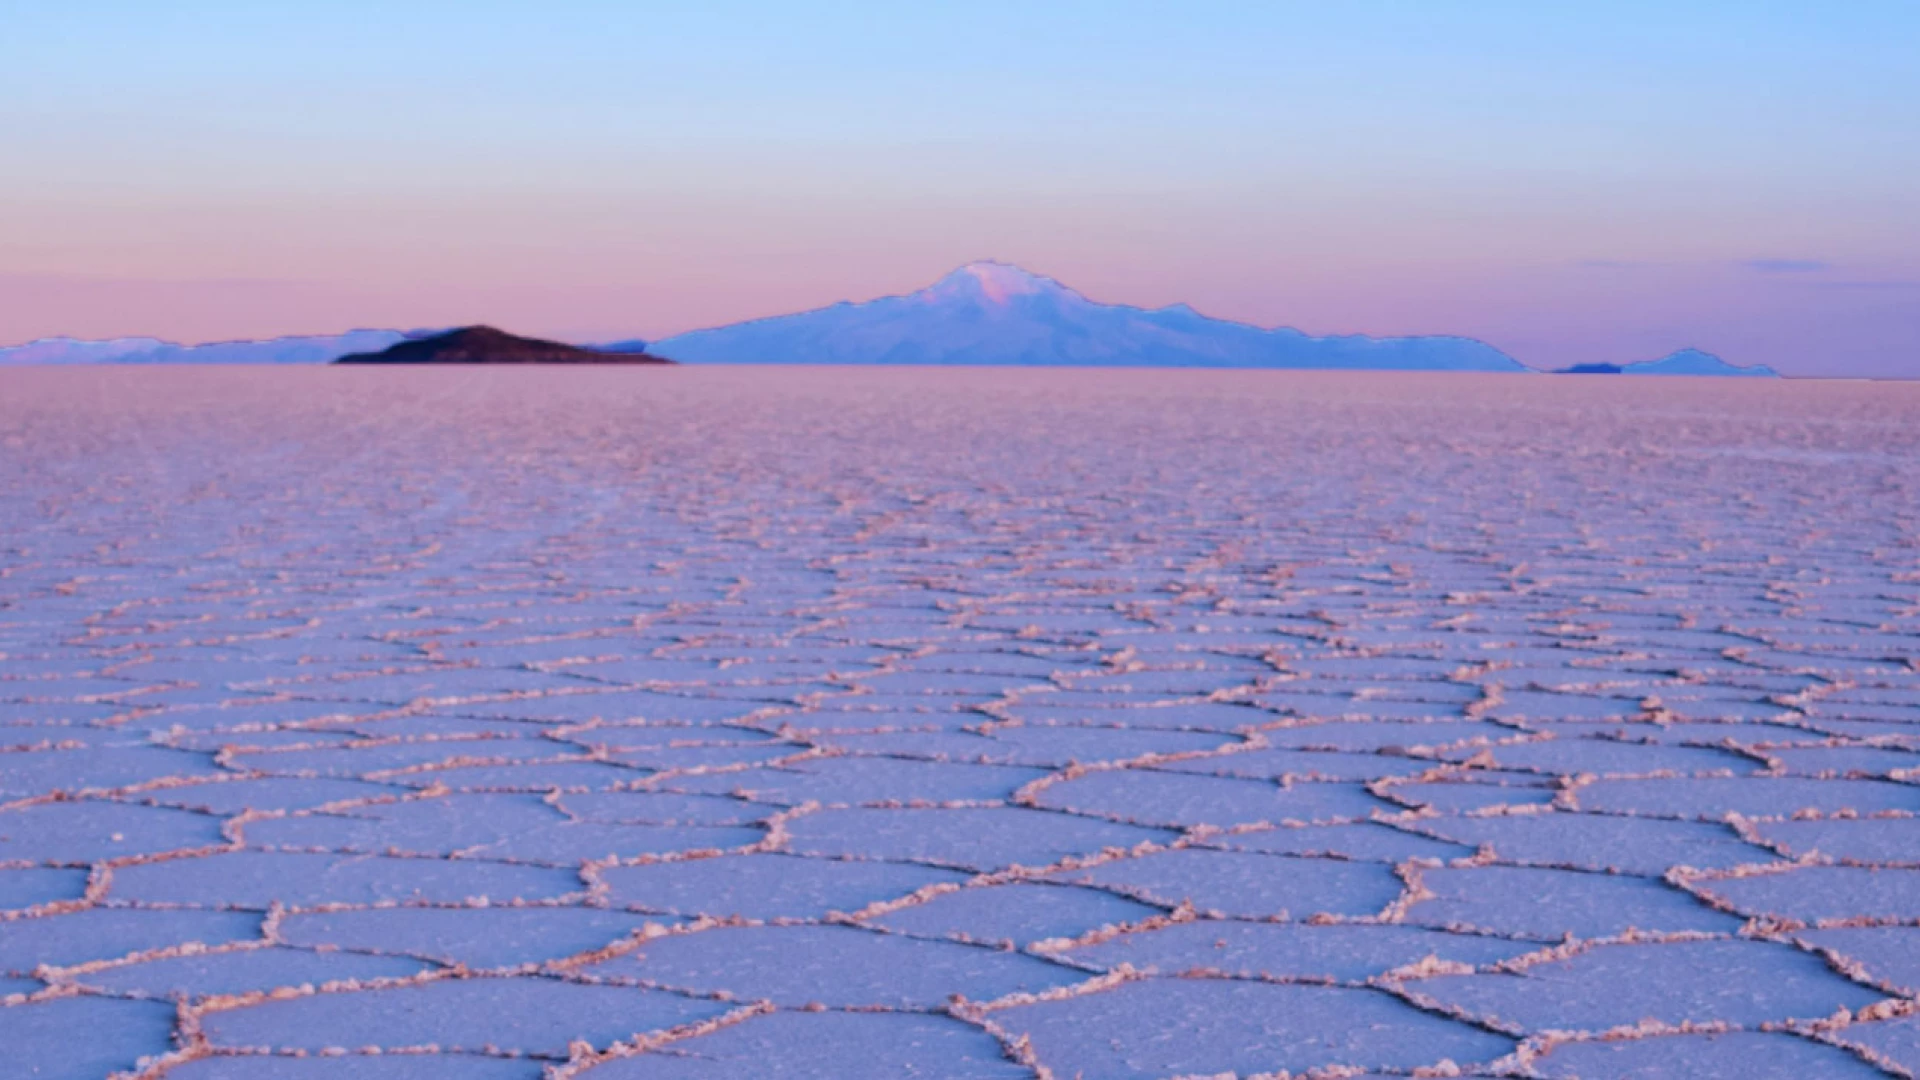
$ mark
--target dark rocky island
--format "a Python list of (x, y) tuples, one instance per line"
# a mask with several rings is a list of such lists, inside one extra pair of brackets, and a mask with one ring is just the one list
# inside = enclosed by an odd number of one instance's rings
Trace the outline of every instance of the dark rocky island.
[(382, 351), (344, 355), (334, 362), (340, 364), (668, 364), (672, 361), (640, 351), (605, 351), (513, 335), (489, 326), (474, 326), (402, 341)]

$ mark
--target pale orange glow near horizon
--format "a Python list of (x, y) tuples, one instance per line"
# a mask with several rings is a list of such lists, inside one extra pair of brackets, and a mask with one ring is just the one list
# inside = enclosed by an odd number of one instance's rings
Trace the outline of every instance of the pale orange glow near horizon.
[(736, 0), (630, 8), (585, 0), (475, 12), (442, 2), (259, 9), (208, 0), (165, 10), (107, 1), (20, 12), (0, 42), (1, 133), (16, 164), (0, 173), (0, 344), (56, 335), (204, 340), (481, 323), (582, 342), (649, 337), (916, 289), (969, 260), (998, 258), (1056, 278), (1096, 300), (1154, 307), (1183, 301), (1208, 315), (1317, 333), (1474, 335), (1538, 367), (1648, 359), (1687, 345), (1797, 373), (1913, 374), (1920, 370), (1920, 75), (1920, 20), (1894, 6), (1757, 12), (1726, 3), (1549, 9), (1500, 5), (1199, 5), (1176, 20), (1136, 3), (983, 4), (898, 12), (801, 11)]

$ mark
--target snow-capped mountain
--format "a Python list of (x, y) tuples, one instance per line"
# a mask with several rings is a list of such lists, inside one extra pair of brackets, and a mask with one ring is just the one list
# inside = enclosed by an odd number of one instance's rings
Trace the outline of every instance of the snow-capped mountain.
[(1484, 342), (1463, 337), (1435, 336), (1374, 338), (1360, 335), (1316, 337), (1288, 328), (1270, 329), (1204, 316), (1184, 304), (1155, 309), (1097, 303), (1054, 280), (1001, 262), (973, 262), (916, 292), (686, 333), (651, 343), (649, 351), (682, 362), (1005, 365), (1526, 371), (1518, 361)]
[(1765, 365), (1734, 365), (1715, 355), (1695, 348), (1685, 348), (1658, 359), (1624, 364), (1587, 364), (1565, 369), (1565, 373), (1584, 374), (1613, 374), (1667, 376), (1701, 376), (1778, 377), (1778, 372)]
[(228, 364), (280, 364), (325, 363), (352, 352), (378, 352), (412, 335), (396, 330), (354, 330), (342, 334), (299, 336), (186, 345), (145, 337), (92, 341), (64, 337), (44, 338), (18, 346), (0, 347), (0, 364), (179, 363)]

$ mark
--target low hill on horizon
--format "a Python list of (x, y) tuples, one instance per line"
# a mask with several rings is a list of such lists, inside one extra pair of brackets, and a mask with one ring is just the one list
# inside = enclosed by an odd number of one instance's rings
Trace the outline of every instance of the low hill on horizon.
[(1694, 348), (1684, 348), (1661, 358), (1624, 364), (1583, 364), (1556, 370), (1555, 374), (1613, 374), (1659, 376), (1781, 377), (1778, 371), (1766, 365), (1735, 365), (1714, 354)]
[(585, 348), (553, 341), (517, 336), (489, 326), (471, 326), (401, 341), (381, 351), (349, 354), (334, 360), (335, 364), (669, 364), (673, 361), (641, 351), (611, 351)]

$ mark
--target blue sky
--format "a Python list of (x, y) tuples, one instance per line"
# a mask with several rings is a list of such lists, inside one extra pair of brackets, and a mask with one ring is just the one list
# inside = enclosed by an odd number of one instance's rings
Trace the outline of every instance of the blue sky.
[(137, 333), (196, 338), (477, 320), (572, 337), (647, 335), (917, 287), (973, 257), (1017, 261), (1102, 299), (1148, 304), (1188, 301), (1207, 313), (1318, 332), (1474, 333), (1537, 365), (1642, 358), (1689, 344), (1799, 372), (1920, 373), (1920, 4), (1903, 3), (971, 3), (967, 4), (1, 3), (0, 338)]

